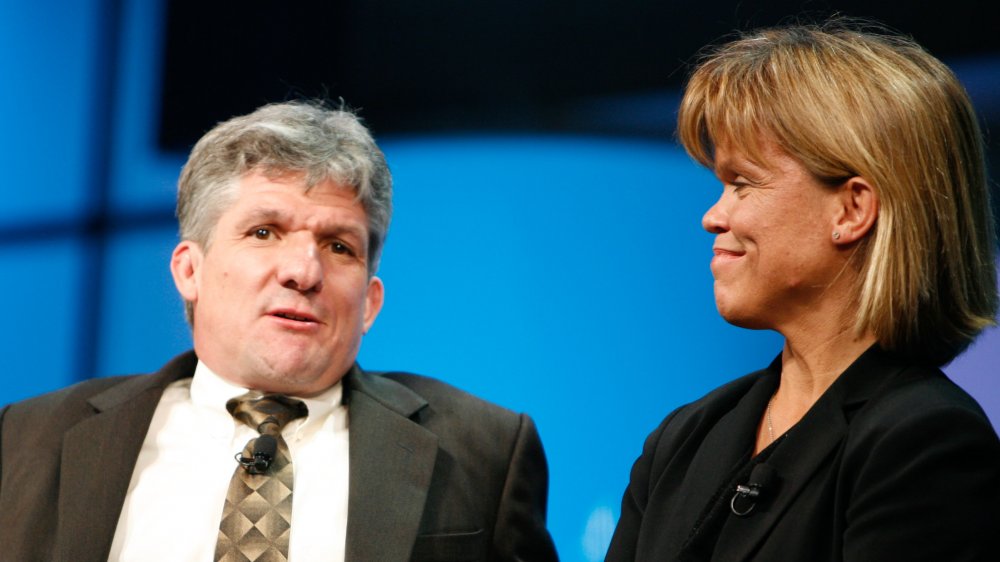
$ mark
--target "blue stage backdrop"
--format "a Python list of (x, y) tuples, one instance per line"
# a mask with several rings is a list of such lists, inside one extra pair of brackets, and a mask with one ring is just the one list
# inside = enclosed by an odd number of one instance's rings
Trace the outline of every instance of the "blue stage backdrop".
[[(666, 413), (725, 381), (765, 365), (781, 348), (776, 334), (735, 329), (717, 318), (708, 263), (713, 239), (699, 227), (701, 216), (720, 191), (714, 179), (670, 143), (598, 137), (504, 135), (380, 137), (396, 179), (396, 210), (380, 272), (388, 290), (384, 311), (363, 345), (360, 361), (366, 369), (403, 369), (431, 375), (536, 418), (550, 461), (550, 526), (564, 561), (579, 562), (603, 559), (630, 467), (646, 435)], [(0, 67), (11, 86), (0, 90), (0, 118), (8, 126), (0, 144), (4, 177), (0, 255), (0, 287), (9, 313), (0, 338), (5, 365), (0, 405), (92, 376), (150, 371), (190, 345), (180, 302), (168, 276), (168, 259), (177, 236), (170, 216), (174, 182), (183, 157), (157, 153), (153, 140), (158, 21), (157, 2), (126, 1), (116, 82), (108, 189), (101, 197), (112, 211), (95, 230), (88, 214), (94, 202), (93, 130), (93, 75), (100, 74), (100, 55), (90, 34), (99, 0), (78, 0), (65, 10), (0, 5)], [(1000, 418), (1000, 393), (994, 378), (1000, 359), (1000, 335), (993, 329), (948, 371), (984, 404), (996, 424)], [(99, 298), (88, 292), (87, 279), (100, 279)], [(81, 372), (81, 364), (89, 356), (94, 372)]]

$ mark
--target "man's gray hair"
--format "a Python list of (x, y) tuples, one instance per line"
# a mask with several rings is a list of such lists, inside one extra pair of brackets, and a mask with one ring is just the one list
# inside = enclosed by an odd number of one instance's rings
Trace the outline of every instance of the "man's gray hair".
[(347, 109), (329, 109), (321, 103), (297, 101), (266, 105), (247, 115), (233, 118), (217, 125), (196, 143), (179, 177), (177, 209), (181, 239), (194, 241), (207, 251), (212, 241), (212, 233), (220, 216), (234, 200), (239, 179), (255, 171), (273, 177), (301, 175), (307, 189), (328, 180), (342, 184), (353, 189), (367, 216), (369, 233), (368, 266), (370, 275), (376, 271), (391, 216), (392, 179), (383, 154), (356, 115)]

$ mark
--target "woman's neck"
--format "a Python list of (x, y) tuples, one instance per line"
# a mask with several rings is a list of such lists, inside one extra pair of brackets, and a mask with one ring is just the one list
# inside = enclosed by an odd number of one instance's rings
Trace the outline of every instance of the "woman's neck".
[(850, 364), (877, 340), (873, 334), (856, 335), (852, 328), (846, 328), (824, 339), (803, 342), (786, 339), (781, 358), (781, 374), (779, 387), (775, 395), (775, 401), (785, 406), (797, 406), (805, 411), (809, 409)]
[(760, 451), (798, 422), (849, 365), (878, 340), (872, 333), (856, 334), (851, 322), (842, 317), (832, 321), (821, 320), (810, 325), (800, 326), (798, 330), (788, 330), (781, 358), (781, 372), (779, 386), (768, 405), (759, 425), (755, 453)]

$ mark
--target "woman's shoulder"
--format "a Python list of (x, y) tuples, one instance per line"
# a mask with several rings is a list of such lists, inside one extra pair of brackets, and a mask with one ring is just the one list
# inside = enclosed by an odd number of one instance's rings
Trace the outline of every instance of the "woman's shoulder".
[(985, 413), (971, 397), (935, 367), (903, 366), (853, 412), (847, 411), (849, 426), (838, 465), (836, 481), (848, 507), (847, 518), (851, 523), (849, 544), (845, 544), (845, 555), (886, 553), (903, 545), (919, 545), (921, 559), (984, 559), (999, 523), (995, 508), (1000, 477), (1000, 440)]
[(953, 458), (989, 459), (994, 466), (1000, 466), (1000, 439), (985, 412), (973, 398), (937, 368), (918, 365), (906, 365), (853, 411), (848, 409), (849, 426), (845, 453), (863, 465), (872, 465), (879, 457), (892, 458), (931, 458), (941, 454)]
[(745, 397), (753, 386), (769, 376), (769, 372), (766, 368), (743, 376), (717, 387), (698, 399), (694, 401), (681, 406), (670, 414), (683, 418), (700, 418), (706, 416), (715, 417), (729, 411), (741, 400)]
[(696, 442), (706, 433), (712, 430), (722, 418), (734, 410), (741, 401), (747, 397), (753, 387), (758, 384), (770, 384), (765, 380), (769, 375), (768, 369), (762, 369), (736, 379), (716, 388), (695, 401), (684, 404), (671, 411), (647, 437), (646, 449), (672, 449), (668, 442), (679, 438), (689, 443)]
[(960, 418), (993, 430), (988, 417), (976, 400), (936, 367), (911, 364), (903, 367), (864, 403), (853, 417), (852, 425), (859, 424), (863, 426), (891, 426), (907, 422), (913, 422), (926, 418)]

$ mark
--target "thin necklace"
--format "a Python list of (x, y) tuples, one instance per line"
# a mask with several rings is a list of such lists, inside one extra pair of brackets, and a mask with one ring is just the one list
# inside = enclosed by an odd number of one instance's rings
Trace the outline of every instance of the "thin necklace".
[(773, 394), (767, 405), (766, 410), (766, 417), (767, 427), (769, 439), (769, 443), (774, 442), (773, 432), (773, 428), (771, 414), (771, 408), (774, 398)]

